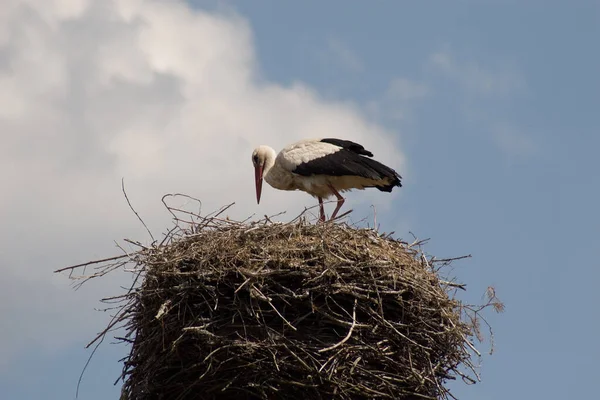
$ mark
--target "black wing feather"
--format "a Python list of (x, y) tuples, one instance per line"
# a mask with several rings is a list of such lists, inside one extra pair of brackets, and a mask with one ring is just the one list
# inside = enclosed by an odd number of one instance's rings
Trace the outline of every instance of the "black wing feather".
[(370, 152), (365, 150), (363, 146), (350, 141), (337, 139), (322, 139), (321, 142), (329, 143), (340, 147), (340, 151), (298, 165), (292, 172), (304, 176), (320, 175), (341, 176), (358, 176), (375, 180), (383, 180), (387, 178), (391, 183), (385, 186), (377, 186), (378, 189), (384, 191), (391, 191), (394, 186), (401, 186), (401, 176), (392, 169), (375, 160), (368, 158), (374, 155)]
[(326, 138), (321, 140), (321, 142), (332, 144), (334, 145), (353, 152), (357, 154), (364, 155), (370, 157), (374, 156), (370, 151), (366, 150), (363, 146), (357, 143), (351, 141), (332, 138)]

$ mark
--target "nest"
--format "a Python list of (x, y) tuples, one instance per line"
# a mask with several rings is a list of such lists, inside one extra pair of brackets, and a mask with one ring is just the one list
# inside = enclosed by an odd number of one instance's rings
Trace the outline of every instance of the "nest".
[(464, 370), (475, 372), (471, 359), (478, 352), (470, 341), (479, 332), (474, 318), (464, 318), (465, 306), (453, 296), (460, 285), (445, 281), (439, 275), (435, 262), (423, 256), (417, 243), (412, 245), (381, 234), (372, 229), (360, 229), (341, 223), (311, 224), (300, 218), (285, 224), (270, 223), (267, 219), (256, 223), (241, 223), (212, 217), (198, 222), (190, 229), (172, 231), (163, 243), (122, 258), (114, 257), (100, 274), (133, 261), (140, 284), (116, 299), (124, 302), (112, 323), (99, 337), (121, 324), (128, 333), (122, 340), (131, 343), (130, 354), (124, 359), (122, 399), (437, 399), (452, 396), (444, 384), (457, 376), (470, 379)]

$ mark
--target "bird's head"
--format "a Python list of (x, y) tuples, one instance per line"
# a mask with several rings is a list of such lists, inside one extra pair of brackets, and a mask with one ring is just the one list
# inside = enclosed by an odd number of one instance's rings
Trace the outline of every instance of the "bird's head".
[(270, 147), (266, 146), (259, 146), (253, 151), (252, 156), (252, 162), (254, 166), (255, 172), (255, 179), (256, 189), (257, 203), (260, 203), (262, 188), (263, 176), (272, 165), (274, 161), (274, 151)]

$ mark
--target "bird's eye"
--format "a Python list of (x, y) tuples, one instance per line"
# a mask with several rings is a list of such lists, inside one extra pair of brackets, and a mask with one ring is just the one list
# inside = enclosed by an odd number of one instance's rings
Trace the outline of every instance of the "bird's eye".
[(253, 161), (255, 164), (258, 163), (258, 156), (256, 155), (253, 156)]

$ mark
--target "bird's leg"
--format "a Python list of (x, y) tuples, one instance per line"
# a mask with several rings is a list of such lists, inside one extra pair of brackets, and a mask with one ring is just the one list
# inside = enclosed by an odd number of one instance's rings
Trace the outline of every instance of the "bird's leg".
[(333, 220), (336, 216), (338, 212), (343, 205), (345, 201), (345, 200), (335, 188), (331, 185), (329, 185), (329, 187), (337, 198), (337, 205), (332, 215), (331, 216), (330, 220)]
[(324, 210), (323, 201), (321, 197), (318, 197), (319, 204), (320, 210), (320, 214), (319, 221), (321, 222), (325, 222), (325, 214)]

